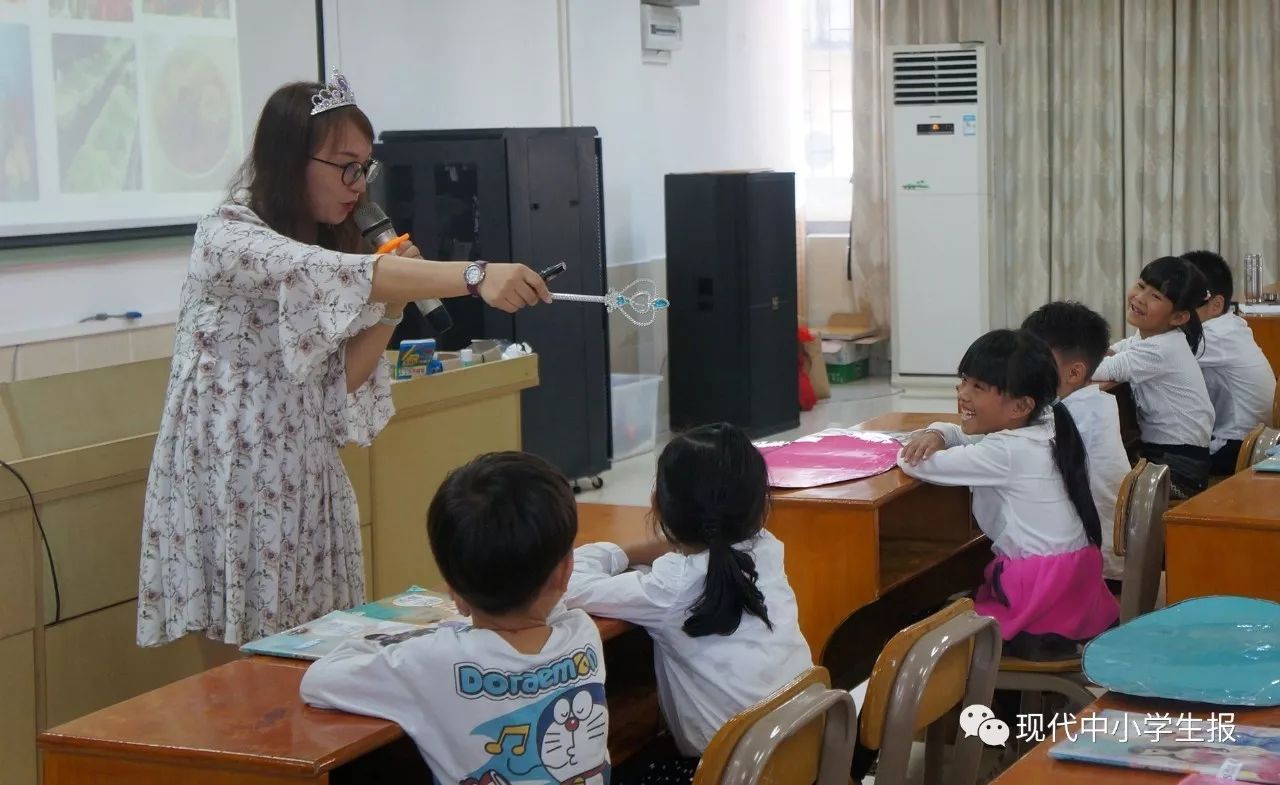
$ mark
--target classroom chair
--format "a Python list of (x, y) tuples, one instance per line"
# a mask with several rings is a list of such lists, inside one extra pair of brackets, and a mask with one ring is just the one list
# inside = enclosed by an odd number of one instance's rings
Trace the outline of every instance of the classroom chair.
[(847, 785), (857, 730), (857, 709), (850, 692), (830, 688), (829, 672), (819, 665), (804, 672), (766, 699), (734, 716), (714, 736), (704, 752), (693, 779), (693, 785), (751, 785), (762, 782), (812, 783), (819, 785)]
[(1280, 428), (1270, 427), (1260, 425), (1251, 431), (1242, 442), (1235, 469), (1237, 473), (1249, 468), (1265, 459), (1268, 450), (1280, 443)]
[(976, 704), (990, 707), (1002, 644), (995, 620), (973, 612), (973, 601), (965, 597), (896, 634), (886, 645), (874, 664), (860, 718), (859, 739), (862, 746), (879, 752), (874, 777), (876, 785), (901, 785), (906, 782), (908, 762), (916, 733), (925, 730), (925, 762), (924, 783), (953, 785), (973, 785), (977, 777), (984, 742), (976, 735), (967, 737), (957, 731), (952, 762), (943, 779), (942, 758), (954, 711)]
[[(1168, 507), (1170, 480), (1168, 467), (1142, 459), (1125, 477), (1119, 489), (1114, 522), (1114, 552), (1126, 558), (1120, 602), (1120, 624), (1155, 609), (1163, 563), (1164, 535), (1163, 516)], [(997, 689), (1022, 691), (1022, 714), (1043, 713), (1043, 692), (1064, 696), (1073, 712), (1095, 701), (1095, 696), (1087, 688), (1080, 658), (1051, 662), (1039, 662), (1004, 656), (1001, 661), (996, 681)]]

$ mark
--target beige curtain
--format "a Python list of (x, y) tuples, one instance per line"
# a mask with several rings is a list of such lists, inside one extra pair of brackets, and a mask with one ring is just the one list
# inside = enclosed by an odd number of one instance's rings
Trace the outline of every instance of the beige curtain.
[(883, 327), (888, 324), (883, 118), (880, 112), (884, 45), (976, 40), (1000, 44), (1003, 82), (1003, 246), (1008, 270), (1003, 294), (1008, 324), (1016, 325), (1028, 312), (1049, 299), (1079, 299), (1105, 314), (1117, 333), (1123, 331), (1123, 292), (1144, 263), (1158, 256), (1202, 247), (1220, 250), (1233, 265), (1248, 251), (1264, 253), (1273, 281), (1277, 270), (1280, 173), (1275, 153), (1280, 134), (1280, 1), (1246, 0), (854, 0), (854, 167), (852, 239), (855, 297)]
[(1153, 257), (1200, 247), (1218, 250), (1236, 267), (1244, 253), (1262, 252), (1274, 277), (1277, 259), (1277, 193), (1280, 183), (1274, 148), (1280, 139), (1280, 48), (1274, 39), (1280, 34), (1280, 4), (1269, 0), (1133, 0), (1125, 5), (1125, 156), (1127, 165), (1125, 189), (1125, 275), (1131, 279)]
[(889, 322), (889, 275), (888, 270), (883, 99), (884, 77), (883, 62), (885, 45), (935, 43), (963, 40), (985, 40), (999, 31), (1000, 0), (853, 0), (853, 208), (850, 243), (854, 309), (871, 316), (874, 324), (887, 333)]

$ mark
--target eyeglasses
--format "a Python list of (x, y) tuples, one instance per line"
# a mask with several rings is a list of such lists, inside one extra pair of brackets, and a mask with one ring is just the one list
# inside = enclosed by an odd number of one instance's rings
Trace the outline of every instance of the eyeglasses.
[(375, 159), (371, 159), (365, 163), (353, 162), (341, 164), (318, 158), (313, 156), (312, 160), (342, 169), (342, 182), (348, 186), (354, 186), (362, 176), (367, 184), (374, 182), (381, 170), (381, 163)]

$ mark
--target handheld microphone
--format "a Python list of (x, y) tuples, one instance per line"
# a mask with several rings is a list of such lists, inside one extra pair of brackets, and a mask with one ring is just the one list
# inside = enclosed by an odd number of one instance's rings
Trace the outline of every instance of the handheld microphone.
[[(397, 235), (389, 218), (378, 204), (372, 202), (368, 202), (354, 210), (353, 217), (363, 236), (373, 247), (377, 248), (397, 240)], [(439, 299), (430, 298), (416, 301), (415, 304), (438, 334), (443, 333), (452, 327), (453, 322), (443, 303)]]

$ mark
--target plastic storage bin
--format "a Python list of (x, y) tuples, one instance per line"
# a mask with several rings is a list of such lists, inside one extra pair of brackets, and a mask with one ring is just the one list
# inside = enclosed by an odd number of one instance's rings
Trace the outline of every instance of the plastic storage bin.
[(611, 374), (611, 391), (613, 459), (619, 460), (653, 450), (656, 444), (656, 433), (658, 413), (658, 399), (661, 375)]

